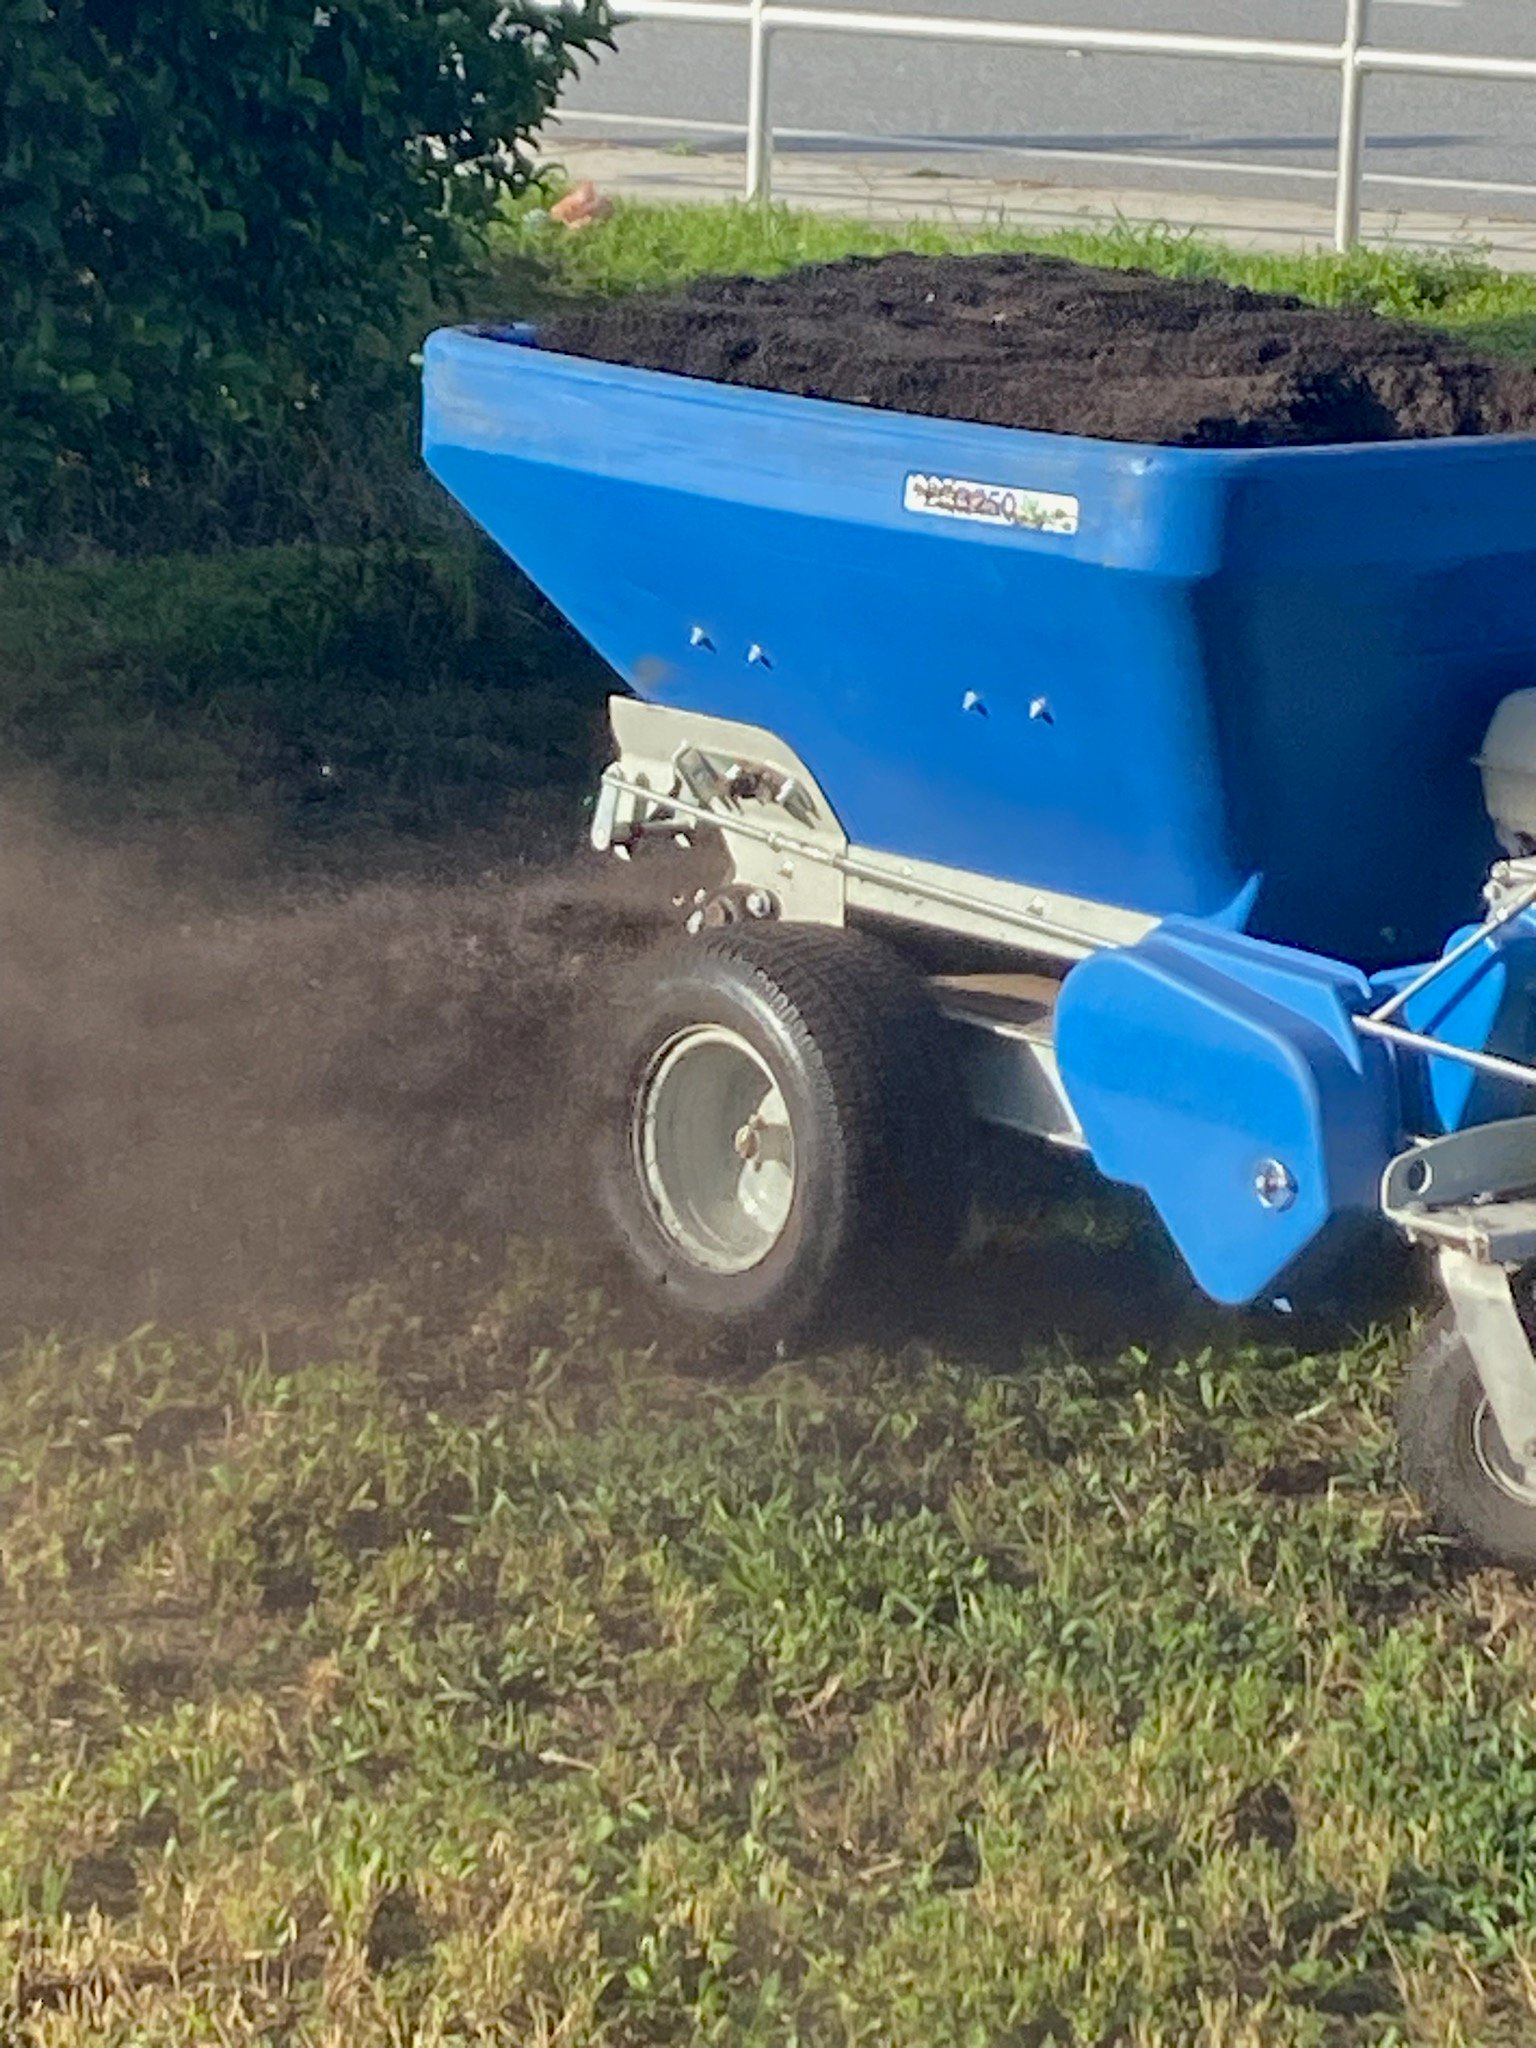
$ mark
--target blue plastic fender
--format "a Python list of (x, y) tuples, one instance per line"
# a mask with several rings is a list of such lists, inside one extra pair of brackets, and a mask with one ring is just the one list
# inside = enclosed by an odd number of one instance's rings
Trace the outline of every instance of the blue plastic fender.
[(1349, 1018), (1372, 1000), (1368, 982), (1356, 969), (1190, 921), (1169, 920), (1133, 947), (1096, 954), (1068, 974), (1057, 1011), (1056, 1048), (1063, 1082), (1099, 1170), (1147, 1192), (1202, 1289), (1221, 1303), (1245, 1303), (1269, 1291), (1335, 1217), (1376, 1210), (1381, 1172), (1401, 1143), (1399, 1088), (1391, 1055), (1379, 1044), (1360, 1039)]
[[(1529, 911), (1507, 923), (1405, 1004), (1399, 1020), (1410, 1028), (1467, 1049), (1492, 1052), (1527, 1063), (1536, 1057), (1536, 919)], [(1411, 1055), (1400, 1055), (1404, 1066), (1421, 1077), (1421, 1123), (1426, 1134), (1444, 1133), (1531, 1112), (1531, 1091), (1453, 1060), (1424, 1055), (1415, 1061)], [(1418, 977), (1424, 968), (1409, 968), (1376, 978), (1372, 1002), (1380, 1002)], [(1470, 925), (1450, 935), (1444, 950), (1447, 954), (1477, 929)]]

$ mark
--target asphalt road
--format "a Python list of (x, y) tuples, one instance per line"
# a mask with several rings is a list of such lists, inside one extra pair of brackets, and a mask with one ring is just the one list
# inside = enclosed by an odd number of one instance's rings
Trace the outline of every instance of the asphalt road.
[[(854, 39), (830, 34), (780, 33), (773, 46), (772, 111), (780, 150), (889, 150), (895, 157), (986, 174), (1089, 184), (1317, 199), (1324, 190), (1336, 135), (1338, 87), (1333, 76), (1273, 67)], [(1536, 218), (1536, 84), (1373, 77), (1367, 84), (1367, 203)], [(729, 147), (745, 115), (745, 36), (732, 29), (635, 22), (620, 30), (619, 48), (586, 71), (564, 100), (563, 132), (598, 139)], [(847, 0), (884, 9), (1330, 41), (1340, 36), (1344, 0)], [(1370, 40), (1395, 47), (1536, 58), (1536, 4), (1531, 0), (1375, 0)], [(1530, 185), (1528, 194), (1464, 192), (1457, 180)], [(956, 143), (978, 146), (958, 160), (950, 152)], [(1400, 179), (1449, 180), (1446, 186), (1399, 183)]]

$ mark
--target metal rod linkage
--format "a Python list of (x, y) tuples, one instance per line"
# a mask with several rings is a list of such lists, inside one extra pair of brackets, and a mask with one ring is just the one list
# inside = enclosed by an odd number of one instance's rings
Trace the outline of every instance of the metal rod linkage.
[(1454, 948), (1433, 963), (1369, 1015), (1369, 1022), (1385, 1022), (1443, 974), (1472, 952), (1488, 938), (1536, 902), (1536, 883), (1519, 891)]
[(1353, 1019), (1355, 1028), (1361, 1035), (1376, 1038), (1439, 1058), (1444, 1058), (1526, 1087), (1536, 1087), (1536, 1068), (1496, 1055), (1457, 1046), (1370, 1016), (1358, 1016)]

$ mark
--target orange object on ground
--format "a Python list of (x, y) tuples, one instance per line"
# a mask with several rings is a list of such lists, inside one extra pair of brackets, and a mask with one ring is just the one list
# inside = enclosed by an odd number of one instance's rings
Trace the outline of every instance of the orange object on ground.
[(612, 201), (600, 194), (592, 180), (582, 180), (548, 210), (550, 219), (572, 230), (585, 227), (612, 214), (613, 208)]

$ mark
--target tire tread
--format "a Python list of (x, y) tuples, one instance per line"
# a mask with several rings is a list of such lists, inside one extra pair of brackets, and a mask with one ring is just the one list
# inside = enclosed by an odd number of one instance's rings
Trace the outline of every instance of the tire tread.
[(1432, 1321), (1404, 1375), (1397, 1410), (1403, 1476), (1435, 1527), (1480, 1555), (1524, 1573), (1536, 1572), (1536, 1510), (1498, 1488), (1484, 1473), (1473, 1451), (1471, 1421), (1482, 1390), (1476, 1366), (1449, 1312)]
[[(756, 1003), (795, 1048), (817, 1122), (837, 1135), (829, 1154), (839, 1179), (831, 1197), (837, 1242), (808, 1246), (769, 1318), (780, 1334), (801, 1334), (822, 1320), (822, 1311), (899, 1264), (907, 1271), (915, 1251), (941, 1255), (958, 1236), (963, 1206), (962, 1103), (956, 1074), (936, 1009), (918, 977), (890, 949), (866, 935), (837, 928), (777, 923), (726, 927), (665, 948), (646, 965), (635, 997), (645, 1011), (690, 988)], [(607, 1121), (614, 1130), (630, 1116), (628, 1090)], [(634, 1248), (621, 1191), (616, 1219)]]

